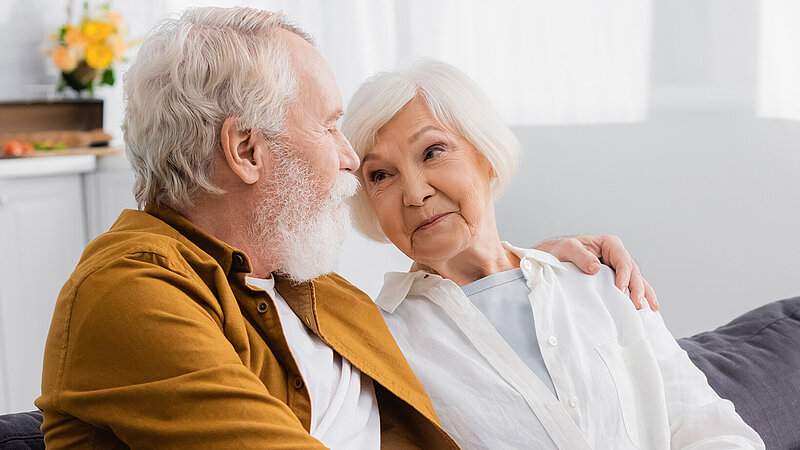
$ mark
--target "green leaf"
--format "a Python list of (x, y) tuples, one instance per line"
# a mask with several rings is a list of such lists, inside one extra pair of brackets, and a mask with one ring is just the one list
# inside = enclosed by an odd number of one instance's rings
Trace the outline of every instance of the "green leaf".
[(102, 79), (100, 84), (104, 84), (106, 85), (113, 86), (114, 82), (115, 82), (115, 78), (113, 70), (110, 68), (106, 68), (102, 75)]
[(63, 84), (67, 86), (78, 92), (79, 92), (87, 88), (78, 78), (76, 74), (76, 69), (71, 72), (61, 72)]

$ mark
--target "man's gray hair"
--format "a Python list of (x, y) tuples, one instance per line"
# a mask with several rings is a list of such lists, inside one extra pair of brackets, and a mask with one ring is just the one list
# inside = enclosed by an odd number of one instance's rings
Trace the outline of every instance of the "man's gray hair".
[(127, 155), (135, 174), (134, 194), (140, 209), (153, 203), (176, 208), (190, 206), (200, 193), (222, 193), (213, 178), (215, 152), (221, 151), (220, 130), (226, 118), (235, 117), (237, 129), (258, 131), (270, 142), (284, 135), (286, 110), (298, 93), (287, 47), (275, 34), (282, 29), (295, 33), (313, 44), (309, 35), (290, 23), (283, 14), (247, 8), (195, 8), (164, 20), (155, 26), (144, 40), (133, 64), (124, 76), (125, 112), (122, 126)]

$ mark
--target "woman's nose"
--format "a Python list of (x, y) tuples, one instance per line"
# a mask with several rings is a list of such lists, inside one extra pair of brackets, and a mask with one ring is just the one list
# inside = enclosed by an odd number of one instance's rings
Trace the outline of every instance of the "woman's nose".
[(424, 174), (416, 174), (409, 177), (404, 177), (403, 188), (403, 200), (405, 206), (423, 206), (425, 200), (432, 196), (434, 194), (435, 190), (429, 183)]

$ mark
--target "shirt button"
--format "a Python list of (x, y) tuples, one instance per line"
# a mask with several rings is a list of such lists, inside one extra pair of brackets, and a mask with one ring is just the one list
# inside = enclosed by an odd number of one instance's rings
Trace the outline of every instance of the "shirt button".
[(526, 270), (531, 270), (532, 268), (532, 264), (528, 259), (524, 259), (522, 262), (522, 268)]
[(266, 313), (269, 307), (269, 306), (266, 301), (261, 301), (257, 306), (258, 311), (263, 314), (264, 313)]
[(550, 346), (554, 347), (558, 345), (558, 341), (556, 337), (554, 336), (550, 336), (547, 341)]
[(233, 261), (234, 265), (238, 267), (242, 267), (244, 264), (244, 258), (241, 254), (237, 253), (233, 253)]
[(294, 387), (297, 389), (301, 389), (303, 386), (303, 381), (301, 377), (297, 376), (294, 380)]
[(568, 402), (569, 406), (573, 408), (577, 408), (579, 403), (578, 401), (578, 397), (575, 395), (571, 395)]

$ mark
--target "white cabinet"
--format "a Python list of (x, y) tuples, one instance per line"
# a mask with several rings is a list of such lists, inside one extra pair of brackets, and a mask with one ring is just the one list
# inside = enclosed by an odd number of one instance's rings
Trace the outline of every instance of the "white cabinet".
[(88, 235), (90, 241), (110, 228), (116, 220), (123, 209), (136, 209), (136, 204), (132, 192), (134, 180), (134, 175), (126, 158), (122, 155), (117, 155), (99, 158), (97, 162), (97, 170), (84, 174), (84, 184), (86, 196)]
[(3, 384), (0, 388), (0, 409), (4, 412), (33, 410), (33, 400), (39, 395), (40, 389), (43, 349), (58, 292), (78, 261), (86, 241), (87, 231), (85, 218), (81, 174), (0, 180), (0, 355)]
[(123, 208), (132, 206), (132, 174), (123, 155), (97, 158), (94, 154), (9, 161), (0, 161), (0, 414), (34, 409), (33, 401), (40, 395), (43, 351), (57, 296), (62, 286), (73, 270), (89, 240), (107, 229)]

